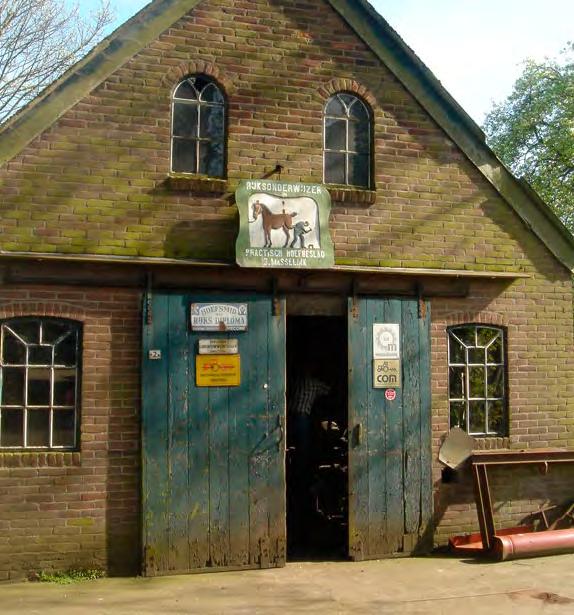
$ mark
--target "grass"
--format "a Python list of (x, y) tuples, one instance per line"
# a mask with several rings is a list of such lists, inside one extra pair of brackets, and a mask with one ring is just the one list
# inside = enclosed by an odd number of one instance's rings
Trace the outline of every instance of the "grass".
[(54, 583), (63, 585), (86, 581), (99, 579), (105, 577), (105, 572), (100, 569), (71, 569), (65, 572), (49, 572), (41, 571), (32, 575), (31, 580), (46, 583)]

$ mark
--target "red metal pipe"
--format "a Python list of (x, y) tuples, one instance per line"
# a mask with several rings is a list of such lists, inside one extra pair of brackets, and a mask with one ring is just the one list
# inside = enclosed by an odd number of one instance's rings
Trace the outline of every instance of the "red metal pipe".
[(574, 528), (554, 530), (532, 533), (528, 533), (494, 537), (494, 552), (500, 561), (517, 559), (574, 552)]

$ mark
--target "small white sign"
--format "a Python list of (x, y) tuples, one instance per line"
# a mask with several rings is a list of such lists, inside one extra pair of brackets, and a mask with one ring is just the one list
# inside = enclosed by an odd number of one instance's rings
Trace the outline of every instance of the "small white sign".
[(149, 350), (148, 356), (149, 360), (161, 360), (162, 356), (162, 351), (160, 350)]
[(387, 389), (385, 392), (385, 398), (389, 401), (395, 401), (397, 397), (397, 393), (395, 389)]
[(199, 342), (199, 355), (231, 355), (239, 353), (239, 344), (237, 339), (201, 339)]
[(248, 327), (248, 308), (247, 304), (216, 303), (196, 303), (191, 305), (191, 327), (193, 331), (206, 331), (210, 332), (217, 331), (223, 332), (228, 331), (246, 331)]
[(373, 359), (400, 359), (400, 324), (373, 324)]

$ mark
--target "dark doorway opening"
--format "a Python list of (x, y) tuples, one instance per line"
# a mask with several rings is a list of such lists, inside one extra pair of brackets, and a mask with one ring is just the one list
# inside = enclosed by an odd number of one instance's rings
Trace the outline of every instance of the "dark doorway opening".
[(348, 553), (348, 461), (347, 436), (348, 415), (347, 402), (347, 330), (345, 317), (319, 316), (292, 316), (287, 319), (287, 536), (289, 559), (321, 559), (326, 560), (346, 558)]

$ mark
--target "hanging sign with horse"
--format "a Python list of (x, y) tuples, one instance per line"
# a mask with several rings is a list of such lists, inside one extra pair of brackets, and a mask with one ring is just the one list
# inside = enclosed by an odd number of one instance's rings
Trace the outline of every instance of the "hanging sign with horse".
[(320, 269), (331, 268), (334, 264), (334, 250), (328, 227), (331, 202), (329, 192), (322, 185), (268, 180), (245, 180), (240, 183), (236, 193), (236, 200), (240, 215), (240, 229), (236, 244), (236, 260), (239, 265), (245, 267)]

